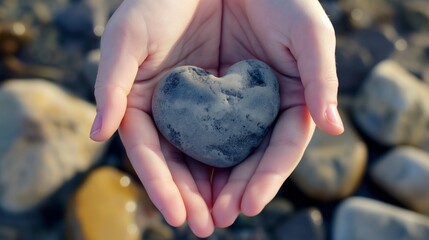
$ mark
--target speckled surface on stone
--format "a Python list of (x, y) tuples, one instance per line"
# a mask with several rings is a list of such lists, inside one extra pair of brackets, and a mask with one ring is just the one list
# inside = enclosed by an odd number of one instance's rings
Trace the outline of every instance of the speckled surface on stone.
[(184, 66), (173, 69), (161, 80), (155, 91), (152, 104), (153, 118), (160, 132), (175, 146), (189, 156), (206, 164), (217, 167), (229, 167), (237, 164), (244, 160), (263, 140), (271, 125), (275, 120), (279, 110), (280, 100), (278, 83), (275, 75), (266, 64), (257, 60), (246, 60), (235, 64), (228, 70), (222, 78), (218, 78), (203, 69), (191, 66)]

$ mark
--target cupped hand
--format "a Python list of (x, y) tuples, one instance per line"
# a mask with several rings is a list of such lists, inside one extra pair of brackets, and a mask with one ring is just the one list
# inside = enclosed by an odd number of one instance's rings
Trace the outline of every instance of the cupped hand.
[[(313, 119), (322, 130), (332, 134), (339, 134), (344, 130), (336, 108), (337, 84), (334, 55), (335, 37), (329, 20), (317, 0), (289, 0), (279, 1), (239, 0), (233, 1), (211, 0), (160, 0), (156, 1), (136, 0), (125, 0), (109, 21), (101, 42), (101, 57), (95, 89), (97, 105), (97, 114), (90, 137), (98, 141), (107, 140), (119, 126), (121, 138), (132, 163), (153, 202), (172, 226), (180, 226), (186, 219), (190, 227), (197, 236), (204, 237), (211, 234), (215, 226), (222, 227), (230, 226), (241, 211), (247, 215), (256, 215), (275, 196), (281, 185), (297, 165), (312, 135), (314, 128)], [(195, 65), (206, 69), (220, 76), (232, 64), (247, 58), (255, 58), (266, 62), (276, 71), (280, 85), (281, 110), (277, 123), (262, 145), (243, 163), (231, 169), (213, 169), (187, 157), (167, 142), (157, 131), (151, 117), (151, 101), (154, 88), (162, 75), (173, 67), (183, 65)]]
[(237, 0), (224, 2), (220, 63), (220, 75), (230, 66), (243, 59), (255, 58), (266, 62), (274, 69), (279, 79), (281, 103), (279, 116), (271, 134), (253, 155), (243, 163), (231, 169), (219, 171), (213, 178), (213, 196), (215, 200), (212, 213), (215, 224), (221, 228), (232, 224), (240, 212), (250, 216), (257, 215), (276, 194), (285, 180), (297, 166), (314, 131), (313, 119), (319, 128), (331, 134), (341, 134), (344, 128), (337, 110), (337, 93), (338, 83), (335, 64), (335, 36), (333, 27), (318, 1), (314, 0), (289, 0), (285, 1), (271, 0)]
[(107, 140), (119, 127), (120, 135), (128, 155), (147, 192), (155, 205), (162, 213), (169, 224), (179, 227), (186, 219), (192, 231), (198, 236), (205, 237), (213, 232), (214, 226), (210, 212), (211, 204), (211, 188), (208, 180), (211, 173), (211, 168), (190, 160), (161, 137), (158, 133), (151, 117), (151, 101), (154, 88), (164, 73), (175, 66), (188, 65), (199, 66), (217, 74), (219, 55), (221, 12), (221, 1), (178, 0), (158, 0), (154, 1), (136, 0), (125, 0), (109, 21), (101, 40), (101, 56), (95, 88), (95, 94), (97, 105), (97, 114), (91, 133), (91, 138), (98, 141)]

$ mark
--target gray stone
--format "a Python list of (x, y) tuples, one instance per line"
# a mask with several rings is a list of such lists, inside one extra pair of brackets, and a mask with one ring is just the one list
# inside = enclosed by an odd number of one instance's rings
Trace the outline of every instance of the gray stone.
[(336, 136), (332, 136), (317, 129), (306, 150), (301, 161), (291, 176), (294, 183), (307, 195), (315, 199), (322, 200), (336, 200), (351, 195), (356, 189), (360, 183), (366, 166), (367, 158), (367, 147), (357, 134), (344, 112), (340, 111), (346, 131), (342, 135)]
[(325, 240), (325, 232), (322, 215), (319, 210), (314, 208), (310, 208), (302, 211), (294, 215), (289, 219), (285, 222), (279, 225), (276, 231), (276, 235), (275, 239), (282, 240), (300, 240), (304, 239), (315, 240)]
[(418, 212), (429, 215), (429, 153), (413, 147), (399, 147), (392, 150), (382, 157), (378, 161), (371, 169), (370, 173), (375, 182), (382, 187), (389, 193), (409, 208)]
[(386, 60), (377, 65), (370, 74), (361, 90), (358, 94), (353, 109), (353, 113), (355, 121), (368, 136), (380, 143), (386, 145), (412, 145), (424, 148), (429, 150), (429, 102), (426, 100), (429, 95), (429, 85), (419, 80), (394, 61)]
[(24, 211), (35, 207), (59, 188), (66, 181), (70, 179), (78, 173), (87, 170), (99, 157), (103, 151), (104, 144), (96, 143), (90, 140), (88, 136), (95, 113), (95, 106), (74, 97), (68, 94), (53, 84), (42, 80), (8, 80), (0, 90), (0, 205), (8, 211)]
[(429, 218), (423, 215), (404, 209), (378, 201), (359, 197), (354, 197), (346, 200), (340, 204), (334, 217), (333, 234), (333, 240), (340, 240), (400, 240), (404, 239), (411, 240), (425, 240), (429, 239)]
[(193, 158), (209, 165), (217, 167), (229, 167), (237, 164), (244, 160), (261, 142), (278, 114), (280, 101), (278, 85), (275, 75), (267, 65), (257, 60), (246, 60), (233, 65), (222, 78), (218, 78), (203, 69), (191, 66), (185, 66), (174, 69), (161, 80), (154, 93), (152, 105), (154, 120), (161, 133), (176, 147)]

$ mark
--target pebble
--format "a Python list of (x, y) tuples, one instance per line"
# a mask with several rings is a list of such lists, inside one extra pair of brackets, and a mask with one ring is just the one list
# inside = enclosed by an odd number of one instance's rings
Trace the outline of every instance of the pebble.
[(347, 116), (343, 111), (340, 111), (346, 131), (341, 135), (337, 136), (333, 136), (316, 129), (314, 134), (305, 152), (301, 161), (291, 176), (292, 181), (297, 185), (299, 189), (312, 198), (324, 201), (335, 200), (349, 196), (354, 192), (361, 182), (366, 166), (368, 152), (366, 146), (354, 129)]
[(193, 158), (211, 166), (220, 167), (231, 167), (243, 161), (262, 141), (268, 132), (269, 128), (276, 118), (279, 109), (280, 99), (277, 78), (267, 64), (256, 60), (246, 60), (235, 64), (228, 70), (222, 78), (215, 77), (203, 69), (191, 66), (178, 67), (169, 72), (158, 85), (153, 96), (153, 117), (158, 128), (165, 138), (182, 151)]
[(88, 136), (95, 113), (95, 107), (67, 93), (55, 85), (46, 81), (33, 79), (34, 80), (10, 80), (5, 83), (0, 90), (0, 131), (2, 136), (0, 140), (0, 206), (7, 210), (19, 212), (29, 210), (35, 207), (52, 194), (66, 182), (77, 174), (85, 171), (97, 161), (103, 152), (105, 144), (96, 143), (90, 140)]
[(318, 209), (314, 208), (310, 208), (308, 209), (302, 210), (294, 215), (286, 221), (282, 223), (280, 223), (276, 231), (276, 235), (275, 239), (282, 240), (300, 240), (304, 239), (313, 240), (325, 240), (325, 230), (322, 215)]
[[(160, 216), (154, 208), (152, 204), (143, 197), (142, 189), (127, 175), (111, 167), (101, 167), (92, 172), (82, 184), (73, 197), (68, 207), (67, 226), (66, 232), (73, 239), (78, 239), (95, 240), (102, 239), (106, 240), (113, 239), (134, 240), (141, 239), (144, 228), (152, 222), (160, 222)], [(148, 207), (153, 208), (148, 214)]]
[(370, 173), (375, 182), (402, 203), (412, 209), (418, 212), (429, 215), (429, 153), (414, 147), (405, 146), (395, 148), (377, 160), (376, 164), (371, 169)]
[(371, 199), (360, 197), (352, 197), (341, 203), (338, 208), (334, 217), (333, 234), (333, 240), (401, 240), (405, 239), (410, 240), (425, 240), (429, 239), (429, 217), (401, 208)]
[(429, 94), (429, 85), (421, 81), (411, 74), (398, 64), (391, 60), (386, 60), (378, 64), (372, 71), (366, 80), (363, 86), (357, 95), (353, 108), (353, 115), (356, 123), (370, 138), (383, 145), (399, 145), (406, 144), (429, 149), (429, 103), (426, 98)]

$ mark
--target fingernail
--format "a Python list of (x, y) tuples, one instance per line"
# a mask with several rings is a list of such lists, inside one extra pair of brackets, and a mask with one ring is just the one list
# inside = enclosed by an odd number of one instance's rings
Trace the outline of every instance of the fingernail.
[(343, 123), (340, 116), (336, 106), (334, 105), (329, 105), (327, 109), (326, 110), (326, 117), (329, 122), (337, 127), (341, 129), (344, 129)]
[(102, 119), (101, 114), (97, 113), (92, 126), (90, 133), (90, 137), (92, 138), (94, 136), (100, 131), (102, 123)]

